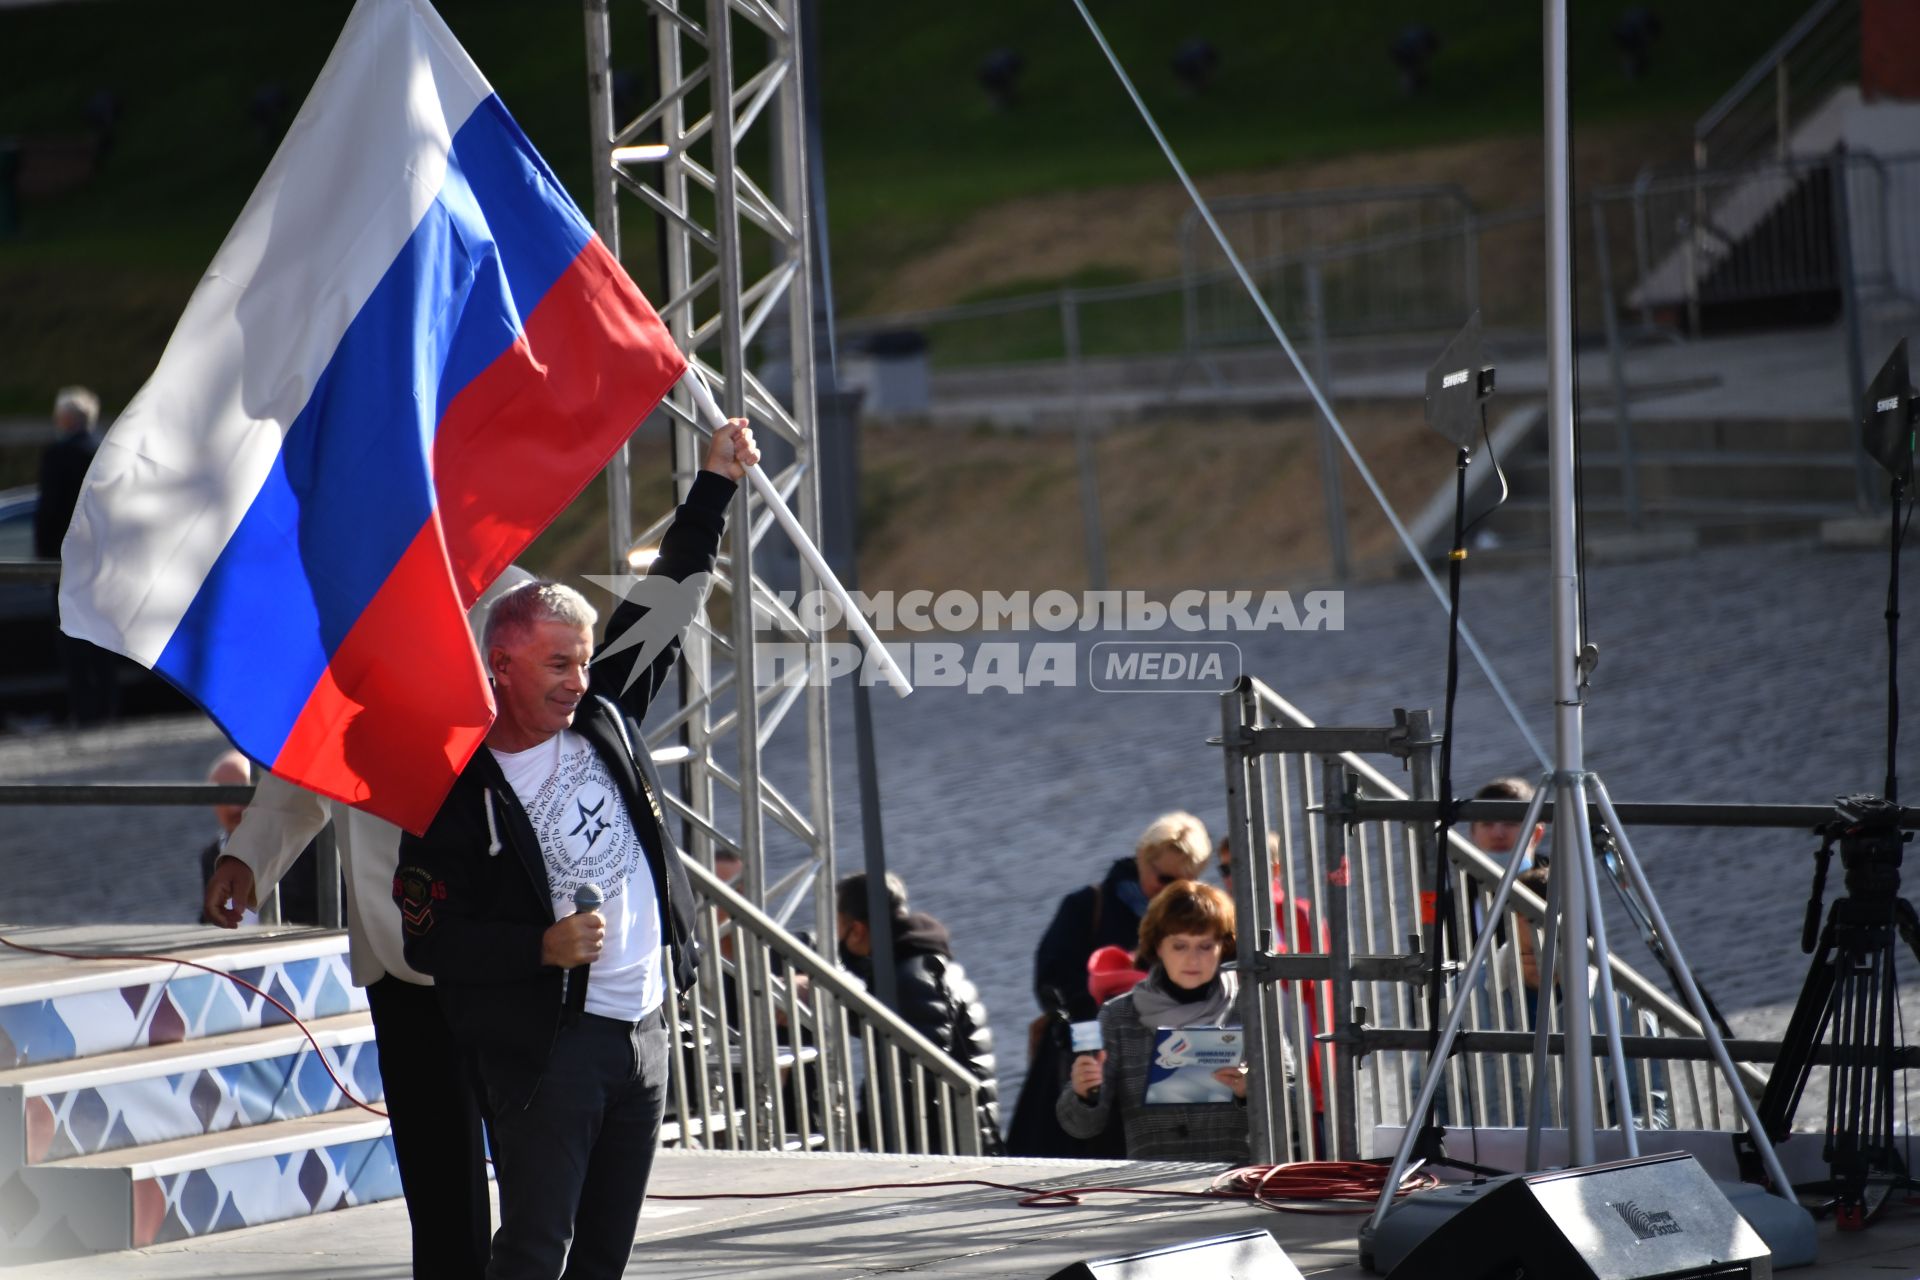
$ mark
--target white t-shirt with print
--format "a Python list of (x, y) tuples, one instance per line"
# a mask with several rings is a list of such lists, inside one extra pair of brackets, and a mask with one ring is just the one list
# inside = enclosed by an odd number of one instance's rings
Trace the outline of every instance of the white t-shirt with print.
[(584, 883), (596, 883), (603, 891), (607, 943), (600, 959), (592, 964), (584, 1010), (620, 1020), (639, 1020), (661, 1004), (664, 990), (661, 917), (654, 881), (641, 843), (612, 777), (589, 741), (574, 732), (564, 730), (540, 745), (515, 753), (492, 751), (530, 820), (546, 866), (556, 921), (575, 912), (574, 891)]

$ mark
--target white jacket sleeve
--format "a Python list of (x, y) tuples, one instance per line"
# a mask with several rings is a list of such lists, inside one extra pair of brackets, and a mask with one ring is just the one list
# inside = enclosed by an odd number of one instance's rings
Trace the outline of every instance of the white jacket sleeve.
[(229, 838), (223, 853), (243, 861), (253, 873), (256, 898), (264, 898), (332, 818), (332, 801), (271, 774), (262, 774), (240, 823)]

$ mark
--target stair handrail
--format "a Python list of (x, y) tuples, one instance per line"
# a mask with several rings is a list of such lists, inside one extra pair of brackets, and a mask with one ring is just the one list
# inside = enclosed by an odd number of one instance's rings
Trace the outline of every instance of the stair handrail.
[(1860, 0), (1817, 0), (1695, 123), (1693, 133), (1694, 164), (1701, 171), (1712, 165), (1730, 168), (1748, 157), (1744, 155), (1725, 156), (1712, 154), (1712, 136), (1757, 95), (1771, 86), (1774, 95), (1775, 151), (1783, 153), (1792, 114), (1790, 104), (1791, 85), (1787, 73), (1789, 59), (1825, 28), (1829, 20), (1843, 10), (1856, 19)]
[[(720, 930), (733, 931), (736, 969), (744, 958), (750, 977), (764, 981), (768, 1019), (776, 1008), (789, 1014), (789, 1022), (812, 1032), (818, 1083), (833, 1099), (823, 1099), (823, 1106), (843, 1105), (862, 1090), (852, 1080), (853, 1057), (841, 1028), (841, 1012), (859, 1020), (865, 1050), (871, 1146), (982, 1155), (982, 1137), (977, 1120), (982, 1081), (869, 992), (864, 984), (731, 887), (685, 851), (680, 855), (696, 897), (702, 900), (701, 921), (705, 955), (694, 1009), (672, 1012), (676, 1042), (684, 1028), (703, 1063), (713, 1049), (747, 1048), (755, 1032), (743, 1039), (720, 1018), (718, 1044), (696, 1000), (703, 994), (725, 999), (715, 986), (736, 976), (721, 977)], [(687, 1061), (673, 1056), (671, 1091), (680, 1117), (706, 1117), (703, 1128), (711, 1128), (713, 1108), (689, 1104), (696, 1095), (731, 1091), (689, 1087)], [(765, 1101), (771, 1081), (751, 1079), (753, 1054), (742, 1052), (749, 1075), (739, 1090), (751, 1105)], [(777, 956), (787, 975), (804, 974), (809, 985), (802, 997), (790, 981), (769, 977), (768, 956)], [(883, 1083), (875, 1061), (883, 1052), (897, 1067)], [(856, 1143), (838, 1141), (830, 1131), (825, 1144), (831, 1149), (852, 1149)], [(788, 1135), (772, 1132), (757, 1147), (775, 1147)], [(945, 1100), (929, 1108), (912, 1105), (931, 1093)], [(712, 926), (712, 907), (727, 913), (724, 924)], [(796, 1118), (803, 1130), (807, 1116)], [(928, 1130), (936, 1122), (944, 1132)]]

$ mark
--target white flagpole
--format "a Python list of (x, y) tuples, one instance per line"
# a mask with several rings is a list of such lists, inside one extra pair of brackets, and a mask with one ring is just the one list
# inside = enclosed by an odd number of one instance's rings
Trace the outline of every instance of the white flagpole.
[[(758, 464), (746, 469), (746, 477), (822, 584), (831, 591), (839, 603), (850, 630), (854, 631), (890, 686), (903, 698), (914, 689), (813, 542)], [(705, 381), (691, 364), (680, 381), (691, 394), (697, 414), (711, 432), (725, 426), (727, 419)]]

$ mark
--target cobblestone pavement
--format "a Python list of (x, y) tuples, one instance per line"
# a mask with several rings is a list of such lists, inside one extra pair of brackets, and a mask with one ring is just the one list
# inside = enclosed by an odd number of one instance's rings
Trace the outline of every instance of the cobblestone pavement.
[[(1601, 660), (1587, 715), (1588, 763), (1605, 776), (1616, 799), (1817, 803), (1881, 786), (1884, 721), (1883, 555), (1773, 546), (1716, 550), (1678, 561), (1593, 567), (1586, 594)], [(1078, 686), (1011, 694), (926, 686), (905, 701), (881, 691), (874, 699), (888, 861), (909, 883), (913, 902), (950, 925), (959, 957), (982, 988), (1001, 1045), (1003, 1085), (1018, 1085), (1033, 946), (1061, 895), (1099, 876), (1160, 810), (1186, 806), (1218, 833), (1225, 819), (1222, 758), (1205, 740), (1221, 728), (1218, 697), (1100, 693), (1087, 688), (1083, 664)], [(1778, 1034), (1806, 971), (1797, 943), (1816, 841), (1806, 834), (1644, 830), (1631, 834), (1697, 975), (1744, 1035)], [(0, 815), (0, 862), (6, 885), (0, 917), (21, 922), (189, 921), (198, 913), (197, 853), (215, 829), (206, 810), (19, 807)], [(1445, 614), (1422, 582), (1365, 584), (1346, 593), (1343, 631), (1240, 633), (1246, 667), (1322, 724), (1387, 724), (1394, 706), (1439, 708), (1444, 688)], [(210, 724), (188, 719), (0, 741), (0, 779), (198, 779), (222, 744)], [(1543, 742), (1551, 743), (1548, 578), (1543, 568), (1468, 574), (1465, 614)], [(1539, 769), (1469, 658), (1459, 696), (1456, 777), (1462, 790), (1495, 773)], [(837, 690), (833, 745), (841, 869), (858, 867), (862, 855), (849, 695)], [(1909, 699), (1920, 698), (1920, 621), (1906, 629), (1901, 662)], [(768, 775), (797, 798), (805, 783), (776, 748), (768, 752)], [(1614, 909), (1611, 934), (1628, 962), (1653, 967)], [(1083, 654), (1101, 635), (1076, 634)], [(780, 735), (801, 733), (797, 714)]]

